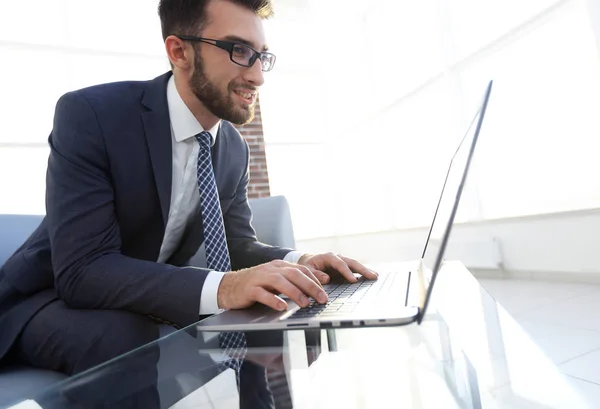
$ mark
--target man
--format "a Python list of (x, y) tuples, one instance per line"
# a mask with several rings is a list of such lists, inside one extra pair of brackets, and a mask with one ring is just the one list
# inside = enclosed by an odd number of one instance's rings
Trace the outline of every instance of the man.
[[(127, 82), (106, 84), (68, 93), (59, 100), (49, 141), (51, 149), (47, 170), (46, 216), (40, 226), (0, 270), (0, 359), (15, 360), (73, 375), (159, 338), (159, 322), (183, 328), (220, 309), (244, 308), (258, 302), (282, 311), (287, 305), (277, 294), (285, 294), (301, 305), (308, 305), (308, 296), (325, 303), (327, 297), (320, 284), (330, 280), (326, 272), (336, 271), (354, 282), (353, 271), (373, 280), (377, 275), (352, 259), (330, 254), (310, 255), (258, 243), (250, 223), (251, 214), (247, 199), (248, 169), (248, 146), (230, 123), (243, 124), (252, 120), (258, 90), (264, 81), (263, 72), (272, 69), (275, 57), (268, 52), (261, 20), (272, 15), (270, 0), (162, 0), (159, 6), (165, 49), (173, 70), (149, 82)], [(203, 242), (206, 250), (209, 269), (186, 266)]]

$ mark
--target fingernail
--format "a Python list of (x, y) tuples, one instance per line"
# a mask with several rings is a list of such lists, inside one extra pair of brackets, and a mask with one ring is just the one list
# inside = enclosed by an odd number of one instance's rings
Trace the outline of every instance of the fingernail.
[(309, 304), (309, 300), (306, 296), (302, 295), (300, 301), (301, 301), (301, 305), (303, 306), (307, 306)]
[(320, 292), (318, 295), (318, 299), (320, 303), (326, 303), (328, 299), (327, 294), (324, 292)]

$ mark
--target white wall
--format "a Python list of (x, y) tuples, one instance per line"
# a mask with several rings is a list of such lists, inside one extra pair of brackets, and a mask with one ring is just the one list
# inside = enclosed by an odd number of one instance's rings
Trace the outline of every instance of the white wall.
[(596, 0), (587, 0), (587, 7), (589, 11), (590, 20), (595, 34), (596, 44), (600, 55), (600, 3)]
[(107, 82), (127, 80), (149, 80), (167, 71), (169, 67), (164, 51), (157, 11), (158, 0), (46, 0), (0, 1), (0, 213), (45, 214), (45, 178), (48, 154), (47, 139), (52, 129), (54, 112), (58, 98), (64, 93), (84, 87)]
[(600, 209), (592, 210), (558, 213), (477, 223), (471, 226), (466, 226), (459, 230), (460, 234), (473, 236), (483, 231), (491, 234), (500, 240), (505, 269), (518, 271), (582, 273), (600, 273)]
[[(587, 274), (589, 279), (600, 278), (600, 261), (594, 257), (595, 237), (600, 235), (600, 166), (596, 149), (600, 120), (600, 2), (593, 0), (478, 1), (474, 0), (411, 2), (396, 0), (375, 0), (365, 8), (319, 8), (321, 3), (304, 0), (298, 10), (286, 10), (286, 4), (297, 5), (297, 1), (280, 0), (279, 21), (273, 27), (274, 46), (295, 52), (292, 60), (282, 55), (285, 66), (268, 80), (264, 95), (267, 153), (273, 193), (288, 196), (301, 250), (337, 251), (371, 262), (418, 258), (439, 189), (439, 181), (456, 140), (462, 135), (489, 78), (496, 80), (464, 200), (458, 224), (448, 254), (479, 268), (490, 265), (499, 244), (505, 269), (512, 271)], [(315, 44), (323, 44), (313, 55), (307, 52)], [(278, 112), (286, 112), (287, 121), (278, 121)], [(298, 30), (308, 20), (310, 31)], [(325, 13), (337, 13), (338, 22)], [(337, 46), (330, 52), (331, 40)]]
[[(499, 245), (499, 257), (505, 270), (518, 276), (538, 276), (542, 273), (548, 273), (550, 278), (596, 282), (600, 282), (600, 210), (596, 209), (498, 220), (455, 224), (446, 258), (462, 260), (470, 268), (483, 268), (482, 259), (492, 260), (496, 248), (491, 244), (494, 239)], [(352, 255), (369, 263), (389, 262), (419, 258), (428, 229), (399, 230), (368, 234), (297, 241), (299, 249), (310, 252), (334, 250), (333, 251)], [(502, 271), (497, 271), (498, 277), (503, 275)]]
[(451, 154), (478, 105), (488, 78), (494, 78), (495, 84), (483, 129), (470, 191), (465, 196), (465, 220), (477, 221), (600, 207), (600, 163), (596, 159), (596, 140), (600, 130), (600, 61), (595, 34), (600, 27), (588, 0), (480, 1), (472, 0), (414, 2), (390, 0), (375, 0), (366, 7), (350, 7), (364, 2), (352, 0), (347, 7), (335, 0), (324, 2), (281, 0), (271, 31), (273, 50), (281, 50), (278, 67), (267, 79), (261, 99), (265, 110), (264, 125), (272, 193), (286, 195), (293, 206), (301, 210), (293, 215), (299, 240), (419, 227), (429, 223), (432, 202), (437, 195), (441, 176)]

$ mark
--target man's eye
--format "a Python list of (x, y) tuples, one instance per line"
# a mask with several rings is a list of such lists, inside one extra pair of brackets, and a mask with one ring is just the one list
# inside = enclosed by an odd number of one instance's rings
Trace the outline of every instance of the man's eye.
[(245, 55), (249, 55), (248, 54), (249, 49), (247, 47), (240, 45), (234, 45), (233, 50), (234, 53), (241, 56)]

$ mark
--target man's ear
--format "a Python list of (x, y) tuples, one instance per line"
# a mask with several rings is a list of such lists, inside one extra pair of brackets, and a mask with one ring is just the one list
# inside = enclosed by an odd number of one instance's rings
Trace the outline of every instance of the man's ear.
[(194, 56), (192, 47), (185, 43), (185, 42), (172, 34), (165, 39), (165, 48), (169, 59), (173, 67), (184, 71), (188, 70), (194, 66)]

